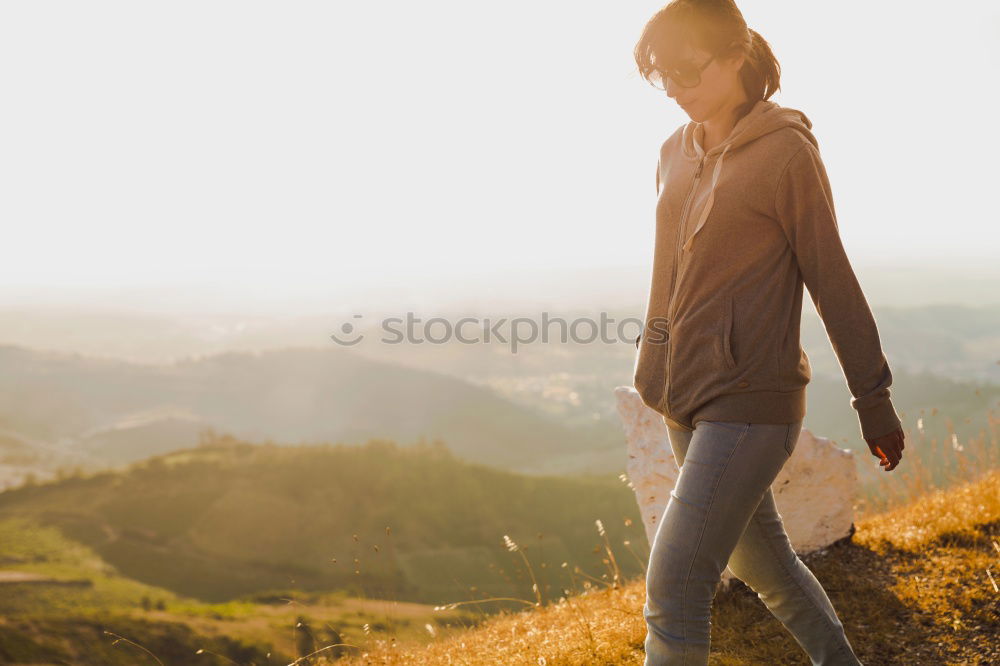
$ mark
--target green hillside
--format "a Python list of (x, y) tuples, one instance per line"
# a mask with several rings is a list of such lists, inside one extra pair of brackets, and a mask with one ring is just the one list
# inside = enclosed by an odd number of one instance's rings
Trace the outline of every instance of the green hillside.
[[(540, 592), (548, 598), (570, 583), (572, 569), (560, 567), (565, 561), (591, 572), (603, 571), (595, 520), (602, 520), (612, 539), (643, 541), (634, 494), (618, 478), (594, 479), (527, 477), (461, 461), (439, 442), (405, 447), (375, 439), (362, 446), (248, 444), (222, 437), (210, 437), (201, 446), (142, 461), (126, 469), (20, 487), (0, 493), (0, 518), (21, 517), (52, 528), (88, 547), (125, 577), (201, 600), (218, 602), (275, 589), (342, 590), (354, 596), (440, 603), (455, 600), (456, 591), (476, 588), (478, 595), (532, 596), (530, 579), (509, 572), (511, 556), (503, 547), (504, 534), (521, 543), (537, 567)], [(621, 563), (623, 571), (640, 571), (637, 557)]]
[[(464, 609), (439, 612), (433, 606), (353, 598), (341, 593), (313, 594), (295, 590), (273, 590), (243, 600), (220, 603), (206, 603), (126, 578), (89, 548), (64, 536), (59, 530), (25, 518), (0, 518), (0, 664), (72, 664), (100, 666), (132, 666), (158, 662), (166, 665), (285, 664), (324, 645), (356, 640), (372, 631), (387, 632), (414, 640), (427, 631), (424, 626), (472, 626), (480, 620)], [(326, 650), (330, 656), (348, 652), (346, 647)]]
[(59, 530), (24, 517), (0, 518), (0, 663), (70, 663), (116, 665), (136, 664), (137, 652), (115, 647), (111, 634), (141, 636), (161, 657), (173, 663), (186, 663), (199, 647), (263, 662), (268, 646), (250, 639), (244, 642), (224, 636), (211, 636), (195, 630), (186, 620), (187, 615), (234, 617), (253, 611), (253, 604), (207, 605), (122, 576), (93, 550), (64, 536)]

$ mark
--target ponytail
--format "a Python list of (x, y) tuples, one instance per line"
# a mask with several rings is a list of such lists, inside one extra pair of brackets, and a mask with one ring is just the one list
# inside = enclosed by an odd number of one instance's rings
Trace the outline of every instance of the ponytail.
[(768, 42), (755, 30), (747, 28), (750, 43), (746, 59), (739, 73), (739, 77), (748, 98), (747, 102), (737, 109), (736, 116), (741, 117), (750, 111), (758, 101), (769, 99), (780, 87), (780, 66)]

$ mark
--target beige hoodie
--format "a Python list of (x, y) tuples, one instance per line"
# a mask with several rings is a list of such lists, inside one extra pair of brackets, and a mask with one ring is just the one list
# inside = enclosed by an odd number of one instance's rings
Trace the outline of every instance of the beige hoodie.
[(799, 343), (803, 283), (807, 287), (841, 364), (864, 437), (873, 439), (901, 426), (890, 399), (891, 372), (882, 350), (875, 321), (840, 239), (830, 186), (809, 119), (800, 111), (762, 100), (739, 121), (725, 141), (706, 152), (702, 150), (703, 126), (692, 121), (678, 128), (661, 146), (657, 174), (656, 234), (649, 300), (634, 370), (634, 385), (646, 405), (663, 415), (671, 426), (690, 431), (700, 419), (761, 423), (790, 423), (805, 418), (806, 387), (811, 377), (810, 361)]

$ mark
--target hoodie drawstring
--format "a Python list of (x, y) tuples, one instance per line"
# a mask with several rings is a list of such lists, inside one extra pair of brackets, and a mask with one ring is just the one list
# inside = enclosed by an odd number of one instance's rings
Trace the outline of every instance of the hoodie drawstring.
[(695, 236), (704, 224), (714, 204), (714, 197), (717, 184), (723, 161), (726, 153), (732, 144), (726, 146), (720, 155), (713, 170), (712, 180), (707, 200), (696, 225), (692, 233), (683, 246), (683, 250), (689, 252)]

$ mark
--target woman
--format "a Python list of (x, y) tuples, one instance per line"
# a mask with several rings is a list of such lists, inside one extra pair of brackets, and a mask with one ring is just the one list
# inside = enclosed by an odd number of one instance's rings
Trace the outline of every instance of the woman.
[(808, 288), (845, 374), (862, 435), (886, 472), (895, 468), (903, 454), (903, 432), (888, 393), (892, 380), (873, 316), (841, 243), (829, 184), (809, 119), (801, 112), (767, 100), (779, 87), (779, 66), (764, 38), (749, 28), (732, 0), (674, 0), (650, 19), (634, 52), (640, 73), (680, 105), (691, 119), (662, 143), (657, 170), (656, 238), (650, 295), (634, 373), (634, 384), (645, 404), (663, 415), (680, 472), (654, 538), (646, 580), (646, 664), (707, 664), (709, 652), (711, 604), (722, 572), (727, 566), (754, 591), (797, 640), (814, 664), (859, 664), (839, 618), (819, 582), (792, 549), (769, 487), (794, 449), (805, 415), (810, 366), (799, 340), (803, 284)]

